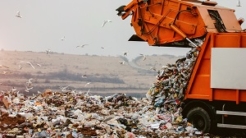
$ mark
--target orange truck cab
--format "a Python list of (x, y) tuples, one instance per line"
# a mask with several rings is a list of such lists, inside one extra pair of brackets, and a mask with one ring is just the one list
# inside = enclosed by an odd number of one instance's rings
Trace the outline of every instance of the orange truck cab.
[(193, 44), (194, 48), (197, 45), (192, 42), (197, 38), (205, 39), (199, 50), (199, 54), (196, 60), (185, 91), (183, 112), (182, 113), (195, 127), (205, 132), (210, 132), (214, 127), (225, 128), (246, 129), (246, 65), (243, 60), (246, 59), (246, 33), (241, 27), (244, 19), (237, 19), (233, 9), (219, 6), (216, 2), (212, 1), (186, 0), (132, 0), (129, 4), (121, 6), (116, 10), (123, 20), (131, 15), (131, 25), (136, 33), (128, 41), (143, 41), (147, 42), (149, 46), (170, 47), (190, 47), (189, 43)]

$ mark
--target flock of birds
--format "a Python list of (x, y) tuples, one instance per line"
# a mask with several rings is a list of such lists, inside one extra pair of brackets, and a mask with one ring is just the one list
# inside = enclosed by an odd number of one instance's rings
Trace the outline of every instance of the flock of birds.
[[(23, 66), (23, 65), (27, 65), (34, 69), (36, 69), (37, 65), (39, 67), (42, 67), (42, 65), (38, 63), (35, 64), (35, 66), (32, 62), (28, 61), (20, 61), (18, 65), (18, 69), (21, 70)], [(25, 86), (25, 90), (23, 91), (27, 92), (31, 92), (29, 91), (33, 89), (32, 83), (33, 79), (34, 78), (31, 78), (26, 82)], [(70, 87), (68, 86), (63, 87), (61, 86), (60, 88), (62, 92), (69, 91), (71, 90), (67, 89)], [(140, 54), (141, 57), (142, 55), (142, 59), (143, 61), (146, 60), (146, 56), (144, 54)], [(0, 63), (0, 68), (10, 69), (8, 68), (10, 67), (3, 65), (1, 65)], [(52, 53), (51, 52), (51, 51), (49, 48), (47, 51), (46, 49), (46, 54)], [(17, 91), (15, 87), (14, 87), (10, 90), (13, 92)], [(90, 84), (92, 83), (90, 82), (88, 82), (83, 86), (86, 87)], [(125, 63), (124, 59), (123, 61), (119, 61), (120, 63), (120, 64), (124, 65)], [(123, 52), (123, 55), (126, 56), (128, 55), (128, 52)], [(80, 77), (84, 78), (87, 78), (87, 75), (83, 75)], [(7, 71), (3, 71), (3, 75), (7, 74)], [(83, 44), (85, 45), (81, 45), (81, 47), (83, 47), (89, 44)], [(151, 70), (155, 70), (154, 66), (153, 68), (152, 66)], [(90, 88), (87, 92), (88, 93), (90, 92)]]
[[(39, 67), (42, 67), (42, 65), (38, 63), (35, 64), (35, 66), (32, 62), (28, 61), (20, 61), (18, 65), (18, 69), (21, 70), (23, 66), (23, 65), (27, 65), (34, 69), (36, 69), (37, 65)], [(35, 79), (31, 78), (29, 80), (28, 78), (28, 82), (27, 80), (25, 84), (25, 90), (23, 91), (27, 92), (31, 92), (29, 91), (33, 89), (33, 80)], [(65, 87), (61, 86), (59, 87), (62, 92), (67, 92), (72, 90), (69, 89), (69, 85), (67, 86), (63, 86)], [(9, 67), (4, 65), (0, 65), (0, 69), (1, 68), (9, 69)], [(146, 56), (143, 54), (141, 54), (139, 55), (143, 57), (142, 59), (143, 61), (146, 60)], [(18, 90), (14, 87), (12, 87), (11, 92), (15, 92)], [(88, 82), (83, 86), (86, 87), (92, 83), (90, 82)], [(46, 53), (48, 54), (52, 51), (49, 49), (45, 51), (47, 52)], [(123, 52), (123, 55), (126, 56), (128, 55), (128, 52)], [(87, 78), (87, 75), (82, 75), (81, 77), (83, 78)], [(120, 61), (120, 64), (125, 64), (125, 61)], [(1, 74), (7, 74), (7, 71), (5, 71)], [(90, 89), (88, 89), (87, 94), (90, 92)], [(155, 68), (152, 68), (150, 69), (155, 70)], [(84, 46), (86, 45), (82, 45), (82, 47)], [(39, 91), (38, 92), (39, 94)]]
[[(104, 20), (104, 21), (101, 27), (104, 27), (107, 23), (111, 23), (113, 21), (111, 20)], [(21, 13), (20, 15), (20, 11), (17, 11), (16, 15), (14, 15), (18, 18), (22, 18)], [(62, 41), (65, 40), (65, 35), (62, 39)]]
[[(25, 87), (27, 88), (23, 91), (27, 92), (31, 92), (29, 91), (33, 89), (32, 83), (33, 83), (32, 80), (33, 82), (33, 78), (30, 78), (26, 83)], [(14, 87), (11, 87), (13, 88), (9, 91), (14, 92), (18, 92), (20, 91), (16, 91), (18, 90)]]
[[(32, 82), (30, 82), (34, 79), (30, 78), (32, 79), (29, 79), (27, 83), (29, 85), (26, 85), (26, 90), (24, 91), (29, 92), (33, 87), (31, 86)], [(112, 20), (104, 20), (101, 26), (102, 27), (104, 27), (106, 24), (111, 23), (112, 23)], [(34, 70), (35, 68), (35, 67), (31, 62), (27, 61), (21, 61), (20, 63), (24, 63), (30, 65)], [(22, 18), (22, 16), (20, 12), (21, 11), (17, 11), (16, 15), (14, 15), (18, 18)], [(83, 47), (90, 45), (88, 44), (84, 44), (76, 46), (76, 48), (85, 48)], [(146, 60), (146, 56), (144, 54), (140, 54), (141, 57), (142, 55), (142, 59), (143, 61)], [(240, 0), (238, 0), (237, 7), (241, 7), (241, 3)], [(118, 62), (122, 65), (124, 65), (126, 61), (122, 60), (124, 61), (120, 61)], [(51, 51), (49, 48), (47, 51), (46, 49), (46, 54), (50, 54), (51, 52)], [(7, 66), (1, 65), (0, 64), (0, 68), (8, 68)], [(126, 56), (128, 55), (128, 52), (123, 52), (123, 55)], [(65, 41), (65, 37), (64, 35), (61, 39), (61, 41)], [(149, 69), (156, 71), (155, 67), (153, 67)], [(19, 65), (19, 69), (22, 69), (22, 65), (20, 64)], [(4, 71), (3, 72), (2, 74), (6, 74), (8, 72)], [(40, 67), (41, 67), (41, 64), (35, 64)], [(88, 76), (82, 76), (82, 78), (86, 78)], [(90, 84), (91, 83), (87, 83), (85, 86)], [(66, 90), (64, 89), (68, 87), (66, 87), (61, 89), (64, 90)], [(101, 49), (104, 49), (104, 47), (101, 47)]]
[[(111, 23), (112, 23), (112, 20), (104, 20), (101, 26), (102, 27), (104, 27), (106, 24)], [(84, 44), (76, 46), (76, 48), (85, 48), (83, 47), (90, 45), (88, 44)], [(20, 15), (20, 11), (17, 11), (16, 16), (18, 18), (22, 18), (21, 13)], [(46, 52), (46, 54), (50, 54), (52, 51), (49, 49), (47, 49)], [(146, 56), (142, 54), (139, 55), (143, 56), (143, 60), (147, 59), (146, 58)], [(119, 61), (119, 63), (123, 65), (124, 63), (125, 65), (125, 61)], [(61, 39), (61, 41), (65, 41), (65, 37), (66, 38), (64, 35)], [(28, 63), (32, 68), (36, 68), (29, 62)], [(123, 55), (126, 56), (127, 56), (127, 52), (124, 52)], [(104, 49), (104, 47), (101, 47), (101, 49)]]
[[(106, 24), (111, 23), (112, 23), (112, 20), (104, 20), (101, 26), (102, 27), (104, 27)], [(83, 47), (90, 45), (88, 44), (84, 44), (76, 46), (76, 48), (85, 48)], [(22, 14), (21, 16), (20, 11), (17, 11), (16, 15), (14, 15), (18, 18), (22, 18)], [(236, 6), (239, 7), (241, 7), (241, 3), (240, 0), (238, 0), (238, 2)], [(146, 56), (142, 54), (139, 55), (143, 57), (143, 61), (146, 60)], [(47, 54), (51, 53), (51, 50), (49, 49), (47, 50), (46, 51)], [(61, 41), (65, 41), (65, 37), (64, 35), (61, 39)], [(124, 63), (125, 65), (125, 61), (120, 61), (119, 63), (123, 65)], [(29, 62), (28, 64), (33, 68), (36, 68)], [(127, 56), (127, 52), (124, 52), (123, 55), (126, 56)], [(104, 49), (104, 47), (101, 47), (101, 49)]]
[[(23, 91), (27, 92), (31, 92), (29, 91), (33, 89), (33, 80), (35, 79), (31, 78), (29, 79), (27, 79), (29, 80), (25, 82), (25, 90)], [(20, 64), (18, 64), (19, 68), (20, 71), (22, 68), (22, 64), (26, 64), (33, 68), (34, 69), (36, 69), (34, 65), (29, 61), (20, 61)], [(61, 86), (58, 88), (60, 88), (62, 92), (67, 92), (72, 90), (69, 89), (69, 85), (67, 86), (63, 86), (65, 87)], [(0, 63), (0, 70), (1, 68), (8, 69), (9, 69), (9, 67), (4, 65), (1, 65)], [(18, 90), (14, 87), (11, 87), (13, 88), (9, 91), (13, 92), (15, 92)], [(90, 82), (88, 82), (83, 86), (86, 87), (90, 84), (92, 83)], [(84, 78), (87, 78), (87, 75), (83, 75), (80, 77)], [(3, 71), (2, 75), (3, 73), (3, 75), (7, 74), (7, 71)], [(42, 66), (41, 64), (37, 63), (36, 65), (40, 67)], [(90, 92), (90, 88), (87, 92), (88, 93)], [(0, 83), (1, 86), (3, 84), (1, 83)], [(38, 93), (40, 93), (39, 90)]]
[[(111, 20), (105, 20), (102, 25), (103, 28), (107, 23), (111, 23), (113, 21)], [(15, 16), (19, 18), (23, 18), (22, 17), (20, 13), (20, 11), (17, 11), (16, 15)], [(237, 7), (241, 7), (241, 3), (240, 0), (238, 0), (236, 7), (237, 5)], [(65, 38), (66, 37), (62, 38), (64, 41)]]
[[(112, 23), (112, 20), (104, 20), (101, 26), (102, 27), (103, 27), (108, 23)], [(18, 18), (22, 18), (22, 14), (21, 16), (20, 11), (17, 11), (16, 15), (14, 15)], [(90, 44), (84, 44), (76, 46), (76, 48), (82, 48)], [(61, 41), (65, 41), (65, 37), (66, 38), (64, 35), (61, 39)], [(50, 50), (46, 50), (46, 52), (47, 54), (51, 52)], [(104, 49), (104, 47), (101, 47), (101, 49)]]

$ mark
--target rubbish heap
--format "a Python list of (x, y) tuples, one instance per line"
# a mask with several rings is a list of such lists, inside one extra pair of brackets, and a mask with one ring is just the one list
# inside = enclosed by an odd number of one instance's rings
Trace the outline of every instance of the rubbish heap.
[[(123, 93), (119, 93), (109, 96), (104, 97), (97, 95), (91, 95), (87, 93), (74, 91), (66, 92), (54, 92), (48, 89), (42, 93), (28, 97), (17, 91), (3, 92), (0, 95), (0, 133), (0, 137), (37, 138), (83, 138), (87, 137), (104, 138), (147, 138), (180, 137), (209, 137), (198, 130), (181, 115), (182, 110), (181, 106), (184, 93), (187, 84), (193, 67), (199, 52), (197, 48), (192, 48), (184, 58), (177, 60), (175, 64), (169, 64), (165, 66), (158, 73), (157, 80), (149, 90), (144, 98), (139, 99), (129, 96)], [(196, 41), (198, 44), (202, 41)]]
[(181, 110), (179, 109), (178, 109), (180, 104), (182, 103), (182, 99), (184, 98), (184, 92), (186, 88), (191, 74), (196, 60), (199, 54), (199, 49), (203, 42), (203, 40), (199, 39), (195, 39), (195, 44), (199, 46), (198, 47), (194, 47), (188, 52), (187, 52), (186, 56), (177, 60), (175, 64), (168, 64), (165, 66), (163, 66), (161, 71), (158, 71), (157, 80), (150, 89), (145, 96), (149, 99), (148, 100), (152, 101), (152, 105), (153, 105), (157, 108), (158, 112), (165, 112), (170, 110), (172, 111)]

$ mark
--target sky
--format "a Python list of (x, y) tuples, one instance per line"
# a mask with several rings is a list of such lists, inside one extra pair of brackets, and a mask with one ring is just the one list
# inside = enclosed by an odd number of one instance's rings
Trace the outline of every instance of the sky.
[[(141, 53), (146, 55), (161, 54), (166, 54), (178, 56), (183, 56), (190, 49), (184, 48), (175, 48), (153, 47), (144, 42), (131, 42), (127, 40), (135, 33), (133, 29), (130, 25), (130, 18), (123, 20), (118, 16), (115, 9), (122, 5), (129, 4), (130, 0), (69, 0), (0, 0), (0, 49), (9, 50), (25, 51), (44, 52), (49, 49), (54, 52), (81, 55), (87, 54), (92, 55), (114, 56), (123, 55), (123, 52), (128, 52), (128, 56), (131, 60)], [(246, 13), (242, 11), (246, 5), (246, 0), (241, 0), (242, 7), (237, 7), (237, 0), (216, 0), (219, 5), (231, 8), (236, 10), (235, 14), (237, 18), (242, 17), (246, 19)], [(104, 20), (112, 20), (112, 22), (107, 24), (102, 28), (102, 24)], [(90, 44), (82, 48), (76, 48), (77, 45)], [(19, 10), (22, 18), (14, 17)], [(246, 21), (242, 26), (242, 28), (246, 28)], [(64, 42), (60, 39), (65, 36)], [(104, 46), (104, 50), (100, 48)]]

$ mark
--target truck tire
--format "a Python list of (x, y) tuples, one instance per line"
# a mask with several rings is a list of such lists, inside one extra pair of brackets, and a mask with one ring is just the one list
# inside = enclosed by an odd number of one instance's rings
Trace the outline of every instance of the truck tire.
[(200, 131), (205, 132), (209, 132), (211, 127), (211, 120), (209, 114), (208, 115), (207, 111), (200, 107), (195, 107), (197, 108), (194, 108), (190, 110), (189, 111), (187, 115), (188, 122), (192, 123), (194, 127), (198, 129)]

